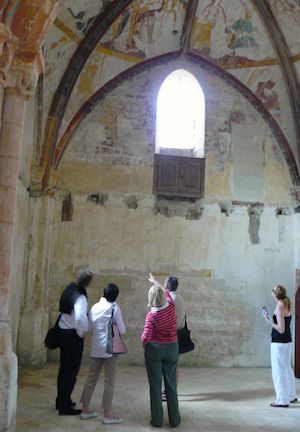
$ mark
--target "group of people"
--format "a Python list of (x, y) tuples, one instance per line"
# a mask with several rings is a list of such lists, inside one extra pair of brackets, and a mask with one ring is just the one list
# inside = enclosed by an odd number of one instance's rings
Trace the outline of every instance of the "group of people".
[[(87, 292), (93, 281), (93, 273), (88, 270), (81, 270), (76, 282), (67, 286), (60, 299), (60, 316), (58, 322), (58, 336), (60, 352), (60, 365), (58, 374), (56, 408), (60, 415), (79, 415), (83, 421), (99, 416), (89, 406), (100, 373), (104, 368), (104, 389), (102, 402), (103, 416), (102, 423), (107, 424), (118, 424), (124, 421), (112, 411), (112, 406), (119, 355), (107, 350), (108, 326), (112, 319), (115, 328), (121, 338), (125, 333), (126, 329), (120, 308), (116, 301), (119, 294), (119, 287), (112, 283), (108, 284), (103, 291), (103, 295), (88, 313)], [(151, 412), (151, 426), (159, 428), (163, 426), (163, 401), (167, 401), (170, 426), (176, 428), (180, 423), (180, 416), (177, 391), (178, 377), (178, 370), (177, 366), (179, 354), (178, 341), (178, 331), (184, 327), (186, 318), (186, 310), (182, 297), (177, 293), (178, 281), (176, 277), (170, 275), (162, 285), (149, 273), (149, 280), (152, 285), (148, 293), (148, 305), (150, 309), (146, 316), (144, 328), (141, 338), (145, 353), (145, 360), (150, 390)], [(264, 309), (263, 316), (272, 327), (271, 357), (272, 375), (277, 400), (270, 406), (278, 408), (297, 402), (294, 373), (291, 366), (292, 342), (290, 325), (292, 316), (291, 303), (283, 286), (275, 286), (272, 291), (272, 295), (277, 302), (273, 317)], [(82, 410), (76, 409), (76, 405), (71, 398), (81, 363), (84, 345), (84, 336), (89, 330), (92, 334), (89, 371), (81, 396)], [(161, 391), (164, 380), (164, 392)]]
[[(111, 283), (104, 288), (102, 298), (88, 311), (87, 292), (93, 281), (93, 273), (88, 270), (83, 270), (79, 272), (76, 283), (69, 284), (62, 294), (59, 307), (60, 313), (57, 325), (59, 347), (60, 351), (60, 365), (58, 373), (56, 407), (60, 415), (80, 415), (80, 419), (86, 420), (97, 417), (99, 414), (88, 408), (100, 374), (104, 368), (104, 389), (102, 402), (103, 416), (102, 423), (107, 424), (118, 424), (124, 421), (112, 411), (112, 407), (119, 354), (112, 353), (107, 349), (108, 329), (112, 319), (115, 330), (121, 337), (125, 334), (126, 329), (120, 308), (116, 301), (119, 294), (119, 287)], [(182, 297), (177, 293), (178, 281), (176, 277), (170, 276), (166, 279), (163, 286), (149, 273), (149, 280), (152, 284), (148, 294), (148, 306), (150, 310), (146, 316), (144, 329), (141, 338), (145, 353), (145, 361), (150, 389), (151, 409), (151, 426), (159, 428), (163, 426), (163, 401), (167, 401), (170, 425), (175, 428), (180, 424), (180, 417), (177, 392), (178, 371), (177, 366), (179, 354), (177, 331), (184, 327), (186, 314), (185, 307)], [(89, 371), (81, 396), (82, 409), (76, 409), (76, 403), (72, 401), (71, 396), (81, 364), (84, 345), (84, 336), (89, 330), (92, 334)], [(162, 380), (166, 389), (162, 392)]]

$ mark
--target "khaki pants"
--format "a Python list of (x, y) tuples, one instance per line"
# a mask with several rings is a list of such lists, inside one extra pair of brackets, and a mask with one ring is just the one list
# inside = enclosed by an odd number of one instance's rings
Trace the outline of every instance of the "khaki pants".
[(114, 355), (109, 358), (98, 358), (90, 357), (89, 372), (83, 391), (81, 398), (81, 401), (85, 407), (89, 405), (97, 382), (101, 371), (104, 366), (105, 375), (104, 380), (104, 390), (102, 402), (102, 408), (107, 410), (111, 410), (114, 392), (117, 367), (118, 359), (118, 355)]

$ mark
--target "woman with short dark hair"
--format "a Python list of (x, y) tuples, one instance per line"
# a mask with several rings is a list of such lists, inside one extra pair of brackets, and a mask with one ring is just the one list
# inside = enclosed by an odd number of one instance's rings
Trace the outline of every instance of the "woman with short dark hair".
[(105, 424), (118, 424), (124, 421), (112, 413), (112, 404), (114, 392), (118, 360), (119, 355), (107, 353), (107, 328), (112, 316), (114, 325), (116, 325), (120, 335), (124, 335), (126, 330), (123, 320), (121, 310), (116, 301), (119, 294), (119, 288), (114, 284), (110, 284), (103, 290), (103, 297), (91, 309), (89, 316), (89, 328), (92, 333), (92, 340), (90, 358), (89, 374), (86, 381), (81, 398), (83, 409), (81, 416), (82, 420), (90, 419), (98, 416), (98, 414), (90, 410), (89, 406), (100, 372), (104, 368), (105, 377), (104, 380), (104, 390), (102, 402), (102, 407), (104, 414), (102, 422)]

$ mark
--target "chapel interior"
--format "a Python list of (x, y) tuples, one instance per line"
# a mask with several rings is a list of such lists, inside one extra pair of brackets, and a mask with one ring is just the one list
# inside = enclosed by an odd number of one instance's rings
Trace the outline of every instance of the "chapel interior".
[[(198, 432), (268, 432), (299, 431), (300, 403), (283, 412), (270, 409), (273, 393), (270, 366), (270, 329), (262, 317), (261, 308), (274, 309), (271, 289), (276, 283), (286, 287), (294, 307), (293, 333), (296, 377), (300, 376), (300, 270), (300, 0), (0, 0), (0, 413), (0, 431), (50, 431), (149, 431), (149, 393), (140, 338), (147, 309), (148, 271), (161, 280), (171, 273), (178, 277), (180, 292), (186, 303), (188, 323), (196, 349), (180, 358), (179, 400), (182, 416), (180, 430)], [(82, 424), (78, 419), (58, 417), (54, 408), (58, 350), (45, 350), (44, 341), (48, 328), (56, 322), (60, 293), (82, 268), (90, 268), (95, 276), (89, 295), (89, 306), (97, 302), (106, 283), (115, 282), (120, 288), (119, 302), (127, 328), (126, 339), (128, 354), (122, 357), (115, 402), (126, 421), (121, 427), (104, 426), (95, 420)], [(90, 341), (88, 336), (74, 397), (78, 401), (87, 371)], [(100, 403), (101, 382), (92, 400), (95, 407)]]

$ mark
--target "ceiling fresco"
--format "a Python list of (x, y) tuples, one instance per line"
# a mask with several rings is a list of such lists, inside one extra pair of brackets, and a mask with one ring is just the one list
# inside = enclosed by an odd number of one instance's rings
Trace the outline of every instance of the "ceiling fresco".
[(268, 0), (273, 12), (276, 17), (281, 28), (285, 38), (288, 44), (291, 54), (296, 57), (296, 59), (300, 60), (300, 39), (299, 35), (300, 21), (300, 0)]
[[(173, 52), (180, 52), (186, 28), (191, 30), (187, 48), (188, 52), (228, 72), (262, 102), (265, 108), (276, 120), (289, 142), (291, 148), (295, 155), (300, 142), (300, 138), (295, 127), (295, 113), (290, 99), (288, 78), (282, 69), (282, 60), (274, 47), (274, 42), (264, 19), (256, 6), (257, 0), (199, 0), (195, 13), (190, 17), (189, 9), (194, 0), (135, 0), (130, 2), (116, 15), (93, 49), (72, 88), (72, 94), (63, 113), (59, 113), (59, 130), (55, 139), (59, 147), (61, 138), (67, 129), (78, 117), (83, 108), (98, 90), (104, 87), (112, 80), (128, 71), (128, 77), (136, 65)], [(107, 18), (116, 2), (112, 0), (66, 0), (46, 41), (45, 48), (46, 65), (45, 78), (45, 98), (44, 123), (51, 105), (55, 116), (54, 96), (61, 80), (67, 80), (69, 60), (75, 55), (82, 56), (80, 45), (88, 35), (100, 13)], [(300, 79), (300, 39), (298, 35), (300, 20), (300, 0), (268, 0), (268, 5), (278, 25), (279, 32), (286, 45), (290, 60), (294, 65), (295, 76)]]
[(228, 67), (237, 65), (240, 67), (243, 65), (247, 66), (249, 60), (256, 60), (258, 65), (264, 64), (264, 62), (274, 58), (275, 56), (270, 40), (266, 37), (266, 32), (250, 1), (240, 0), (225, 1), (217, 0), (204, 0), (199, 3), (193, 29), (193, 34), (191, 42), (191, 48), (203, 55), (211, 59), (216, 60), (221, 64)]

